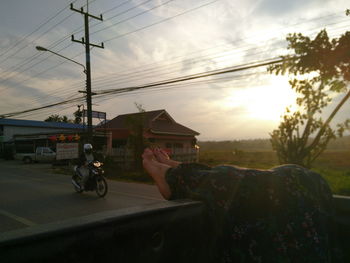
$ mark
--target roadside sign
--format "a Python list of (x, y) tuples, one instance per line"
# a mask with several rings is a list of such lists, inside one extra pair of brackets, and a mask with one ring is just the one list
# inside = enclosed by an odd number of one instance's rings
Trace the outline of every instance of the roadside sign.
[[(105, 119), (106, 119), (106, 112), (92, 111), (91, 114), (92, 114), (92, 118)], [(86, 116), (87, 116), (87, 110), (84, 110), (83, 115)]]
[(77, 143), (57, 143), (56, 148), (56, 159), (59, 160), (74, 159), (78, 158), (79, 154), (79, 144)]

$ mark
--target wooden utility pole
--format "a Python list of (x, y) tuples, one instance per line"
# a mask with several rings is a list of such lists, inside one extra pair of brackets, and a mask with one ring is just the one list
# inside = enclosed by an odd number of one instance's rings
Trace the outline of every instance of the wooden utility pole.
[(81, 40), (78, 40), (74, 39), (74, 35), (72, 35), (72, 40), (73, 42), (77, 42), (82, 44), (85, 45), (86, 61), (86, 92), (87, 114), (87, 131), (88, 139), (91, 143), (92, 141), (92, 102), (91, 81), (91, 74), (90, 51), (90, 46), (101, 48), (104, 48), (104, 44), (99, 45), (93, 44), (89, 42), (89, 17), (102, 21), (103, 21), (102, 15), (101, 13), (100, 17), (94, 16), (90, 14), (89, 13), (84, 11), (83, 7), (80, 8), (80, 10), (73, 7), (73, 3), (71, 3), (70, 8), (70, 9), (83, 15), (84, 16), (85, 34), (85, 39), (83, 36)]

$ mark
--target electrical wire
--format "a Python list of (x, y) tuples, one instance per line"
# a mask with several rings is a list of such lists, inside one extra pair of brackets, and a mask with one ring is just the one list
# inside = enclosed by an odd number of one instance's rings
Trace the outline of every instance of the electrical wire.
[[(179, 78), (170, 79), (165, 81), (160, 82), (156, 82), (132, 87), (128, 87), (119, 89), (113, 89), (99, 92), (97, 95), (107, 95), (124, 93), (139, 90), (144, 90), (148, 88), (153, 88), (159, 86), (165, 85), (182, 82), (195, 79), (208, 77), (213, 76), (241, 71), (254, 68), (271, 65), (277, 63), (284, 61), (281, 59), (270, 59), (264, 61), (254, 62), (245, 64), (238, 66), (226, 68), (220, 70), (216, 70), (204, 72), (197, 74), (189, 75)], [(6, 118), (11, 117), (25, 113), (31, 112), (66, 104), (79, 102), (85, 99), (85, 97), (81, 97), (79, 98), (75, 98), (43, 106), (26, 110), (8, 113), (0, 115), (0, 118)]]
[[(138, 74), (137, 73), (137, 75), (138, 75)], [(159, 77), (159, 74), (158, 75)], [(104, 86), (105, 86), (105, 85), (104, 84)], [(81, 86), (80, 85), (80, 87), (81, 87)]]
[[(327, 17), (317, 18), (317, 19), (321, 19), (326, 18), (330, 16), (334, 16), (336, 14), (331, 14), (333, 15), (325, 16)], [(315, 20), (315, 19), (311, 19), (314, 20)], [(124, 1), (124, 3), (125, 3), (125, 2)], [(113, 9), (113, 8), (112, 7), (112, 9)]]
[[(91, 35), (95, 34), (99, 32), (103, 31), (115, 26), (123, 23), (137, 17), (142, 15), (151, 11), (167, 4), (176, 0), (169, 0), (167, 1), (162, 3), (147, 10), (141, 12), (137, 14), (120, 21), (111, 25), (105, 27), (99, 30), (97, 30), (91, 33)], [(148, 0), (140, 4), (141, 5), (148, 2), (152, 1), (153, 0)], [(130, 8), (133, 9), (135, 8)], [(219, 0), (215, 0), (217, 1)]]
[(119, 35), (103, 41), (105, 43), (112, 41), (131, 34), (135, 33), (140, 31), (154, 26), (162, 23), (173, 19), (186, 14), (215, 3), (216, 2), (220, 0), (215, 0), (213, 1), (212, 1), (196, 7), (194, 8), (189, 9), (183, 12), (173, 16), (163, 19), (159, 21), (143, 27), (137, 29), (123, 34)]
[[(70, 14), (62, 19), (58, 22), (50, 27), (45, 31), (41, 33), (38, 37), (34, 39), (21, 48), (18, 52), (15, 53), (16, 55), (20, 52), (24, 50), (24, 48), (33, 43), (41, 38), (47, 33), (51, 31), (51, 30), (64, 22), (65, 22), (71, 17), (75, 14), (73, 13)], [(15, 70), (22, 67), (24, 65), (29, 63), (34, 59), (42, 55), (42, 53), (38, 53), (40, 54), (35, 54), (35, 55), (30, 57), (27, 62), (14, 69), (12, 68), (8, 69), (11, 70)], [(50, 49), (56, 46), (61, 43), (68, 38), (66, 37), (64, 37), (64, 38), (57, 41), (53, 44), (51, 44), (48, 48)], [(64, 10), (67, 8), (65, 6), (65, 8), (61, 10), (61, 12), (60, 12), (53, 17), (54, 18), (59, 14)], [(13, 55), (9, 56), (4, 60), (0, 62), (1, 63), (12, 57), (11, 56)], [(40, 61), (42, 62), (46, 60), (47, 59), (44, 59)], [(91, 3), (97, 0), (94, 0), (89, 3)], [(73, 3), (77, 1), (78, 0), (75, 0)], [(86, 5), (87, 4), (83, 5), (86, 6)], [(38, 28), (39, 29), (42, 27)]]
[(82, 87), (81, 85), (80, 87)]
[[(0, 58), (1, 57), (6, 54), (11, 50), (18, 46), (21, 43), (29, 37), (39, 30), (48, 23), (55, 18), (64, 11), (66, 10), (66, 7), (64, 7), (64, 8), (58, 11), (55, 15), (50, 18), (47, 19), (43, 22), (33, 31), (27, 35), (10, 47), (2, 53), (0, 54)], [(74, 3), (78, 0), (73, 0), (73, 4)], [(0, 61), (1, 64), (3, 62), (1, 61)]]

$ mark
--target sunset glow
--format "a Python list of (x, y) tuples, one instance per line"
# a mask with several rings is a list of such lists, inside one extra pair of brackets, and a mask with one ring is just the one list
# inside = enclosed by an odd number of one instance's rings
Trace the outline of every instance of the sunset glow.
[(285, 111), (286, 107), (289, 107), (293, 110), (295, 110), (295, 102), (297, 95), (290, 87), (286, 78), (282, 77), (274, 77), (269, 86), (265, 86), (255, 87), (237, 90), (233, 90), (230, 97), (224, 102), (225, 107), (232, 108), (241, 108), (248, 118), (252, 120), (262, 120), (278, 122), (281, 116)]
[[(268, 138), (271, 131), (277, 127), (286, 108), (295, 105), (296, 94), (292, 91), (288, 83), (289, 76), (277, 76), (266, 72), (266, 62), (270, 62), (281, 56), (293, 53), (287, 46), (286, 36), (290, 33), (300, 33), (313, 39), (321, 29), (326, 29), (331, 38), (336, 38), (350, 29), (350, 20), (344, 13), (350, 7), (347, 0), (310, 1), (278, 1), (274, 0), (254, 1), (204, 0), (148, 1), (76, 0), (73, 6), (78, 9), (89, 3), (89, 12), (95, 16), (103, 15), (103, 21), (91, 20), (90, 27), (91, 42), (97, 45), (104, 42), (104, 49), (93, 47), (91, 51), (91, 88), (99, 96), (93, 96), (93, 110), (106, 112), (109, 120), (121, 114), (137, 112), (135, 102), (142, 105), (146, 111), (164, 109), (178, 121), (199, 132), (199, 139), (217, 140), (247, 138)], [(78, 40), (83, 36), (84, 24), (82, 16), (71, 11), (69, 0), (56, 1), (52, 0), (21, 1), (21, 9), (17, 1), (3, 0), (0, 12), (2, 19), (0, 26), (0, 72), (1, 78), (0, 93), (4, 98), (0, 104), (0, 115), (25, 111), (12, 118), (32, 120), (43, 120), (53, 113), (73, 118), (73, 112), (87, 100), (81, 92), (85, 89), (85, 75), (78, 65), (48, 52), (40, 52), (34, 47), (42, 46), (80, 63), (85, 64), (84, 46), (70, 40), (73, 34)], [(225, 70), (224, 74), (172, 83), (173, 80)], [(167, 81), (172, 84), (137, 90), (129, 89)], [(343, 118), (350, 111), (350, 104), (346, 104), (343, 111), (339, 113)], [(124, 93), (114, 92), (121, 89), (128, 90)], [(94, 124), (98, 124), (99, 120), (93, 119)]]

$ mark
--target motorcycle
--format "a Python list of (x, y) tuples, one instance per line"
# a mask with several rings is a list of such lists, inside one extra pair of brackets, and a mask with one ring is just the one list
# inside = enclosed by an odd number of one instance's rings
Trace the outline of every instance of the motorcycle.
[(85, 183), (84, 188), (81, 187), (82, 179), (83, 177), (79, 171), (80, 170), (76, 167), (75, 166), (75, 171), (72, 177), (72, 183), (74, 188), (77, 193), (81, 193), (84, 191), (94, 191), (94, 189), (99, 197), (103, 197), (107, 194), (108, 188), (108, 186), (106, 180), (104, 176), (103, 163), (102, 163), (98, 161), (94, 161), (89, 163), (88, 162), (87, 168), (89, 173), (88, 178)]

